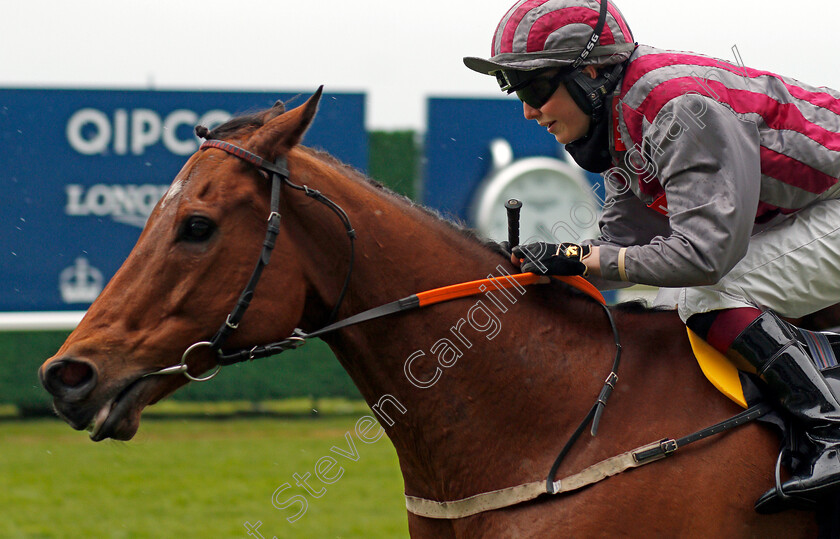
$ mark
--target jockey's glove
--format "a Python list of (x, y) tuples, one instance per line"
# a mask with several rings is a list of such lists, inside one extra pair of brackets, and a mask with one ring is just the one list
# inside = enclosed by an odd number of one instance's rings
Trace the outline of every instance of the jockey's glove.
[(543, 242), (538, 242), (529, 244), (517, 246), (512, 249), (513, 255), (522, 260), (521, 271), (526, 272), (531, 272), (542, 275), (570, 276), (576, 275), (587, 276), (587, 267), (582, 261), (591, 254), (591, 247), (570, 243), (554, 244)]
[(506, 257), (506, 258), (510, 258), (512, 252), (510, 244), (510, 242), (506, 240), (501, 242), (497, 244), (499, 248)]

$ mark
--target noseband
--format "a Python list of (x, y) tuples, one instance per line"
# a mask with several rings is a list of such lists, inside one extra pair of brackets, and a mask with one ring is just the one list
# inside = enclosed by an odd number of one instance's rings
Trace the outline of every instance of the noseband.
[[(286, 156), (279, 156), (273, 163), (236, 145), (221, 140), (209, 139), (200, 145), (200, 150), (212, 148), (221, 150), (253, 165), (271, 178), (271, 196), (267, 230), (262, 251), (250, 278), (232, 311), (227, 315), (226, 320), (210, 340), (196, 342), (185, 350), (179, 364), (148, 373), (143, 377), (150, 376), (182, 373), (190, 380), (200, 382), (209, 380), (219, 373), (221, 366), (237, 362), (243, 355), (242, 351), (227, 355), (222, 352), (222, 347), (232, 332), (236, 330), (252, 299), (263, 270), (268, 265), (279, 231), (281, 216), (279, 212), (280, 192), (283, 185), (302, 192), (307, 196), (325, 205), (339, 217), (344, 226), (350, 242), (350, 258), (345, 280), (337, 301), (328, 319), (328, 323), (334, 320), (347, 292), (352, 273), (355, 254), (355, 232), (346, 213), (342, 208), (320, 192), (305, 185), (301, 186), (290, 181)], [(206, 347), (217, 354), (219, 360), (215, 368), (209, 375), (202, 377), (195, 377), (188, 372), (187, 358), (193, 351)], [(303, 333), (299, 330), (295, 330), (296, 334), (275, 345), (282, 345), (282, 349), (275, 352), (298, 347), (304, 343)], [(256, 359), (254, 347), (244, 359)]]

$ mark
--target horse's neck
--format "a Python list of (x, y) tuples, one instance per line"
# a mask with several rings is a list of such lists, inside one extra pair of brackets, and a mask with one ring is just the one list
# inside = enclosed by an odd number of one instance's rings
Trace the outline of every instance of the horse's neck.
[[(574, 397), (579, 387), (596, 386), (604, 375), (572, 362), (583, 350), (587, 320), (599, 316), (599, 308), (582, 299), (553, 294), (545, 296), (534, 289), (504, 293), (490, 289), (482, 294), (358, 325), (325, 337), (390, 436), (399, 454), (407, 489), (420, 495), (450, 498), (483, 489), (491, 489), (515, 478), (488, 476), (482, 469), (490, 458), (505, 469), (530, 478), (544, 472), (544, 462), (528, 461), (528, 454), (550, 454), (557, 441), (540, 438), (544, 429), (566, 432), (591, 403), (591, 397), (569, 401), (557, 396)], [(341, 318), (428, 289), (492, 276), (503, 278), (503, 271), (514, 271), (504, 259), (448, 224), (364, 185), (355, 185), (352, 193), (336, 192), (336, 201), (347, 209), (358, 235), (354, 275), (341, 313)], [(344, 274), (327, 275), (314, 269), (311, 278), (324, 291), (323, 304), (328, 304)], [(311, 267), (323, 267), (336, 252), (346, 252), (345, 240), (336, 235), (335, 246)], [(531, 445), (524, 455), (520, 444)], [(523, 425), (523, 413), (532, 418)], [(514, 436), (500, 438), (502, 431)], [(607, 332), (603, 343), (611, 343)]]
[[(310, 167), (322, 167), (317, 172), (319, 184), (314, 186), (338, 203), (348, 214), (356, 235), (352, 286), (342, 308), (342, 315), (349, 316), (365, 309), (422, 291), (459, 282), (478, 279), (500, 272), (495, 268), (501, 265), (511, 272), (516, 271), (503, 257), (484, 246), (475, 237), (401, 197), (367, 182), (361, 177), (345, 177), (350, 173), (327, 166), (311, 155), (305, 154), (310, 160)], [(314, 256), (310, 261), (310, 276), (324, 305), (332, 305), (338, 296), (349, 260), (348, 241), (338, 220), (331, 216), (324, 218), (324, 209), (319, 207), (322, 217), (313, 219), (311, 215), (301, 215), (308, 237), (301, 248)], [(320, 220), (318, 231), (313, 232), (309, 225), (314, 220)], [(339, 270), (324, 277), (324, 268), (331, 266)], [(329, 230), (329, 237), (323, 236), (324, 230)]]

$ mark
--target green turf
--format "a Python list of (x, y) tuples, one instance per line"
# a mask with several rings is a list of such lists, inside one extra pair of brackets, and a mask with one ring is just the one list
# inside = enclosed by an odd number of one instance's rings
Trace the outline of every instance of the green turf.
[[(146, 419), (132, 442), (90, 442), (85, 433), (76, 432), (57, 420), (0, 421), (0, 538), (249, 538), (244, 523), (261, 521), (260, 534), (267, 539), (293, 537), (391, 538), (407, 536), (406, 515), (395, 451), (386, 436), (369, 445), (358, 439), (353, 426), (364, 413), (311, 419), (235, 419), (222, 421), (165, 419)], [(292, 486), (276, 498), (280, 504), (296, 494), (307, 498), (309, 508), (295, 523), (286, 521), (296, 513), (297, 505), (281, 510), (272, 505), (272, 493), (286, 482)], [(334, 484), (325, 484), (315, 477), (315, 464), (324, 456), (333, 456), (345, 472)], [(330, 450), (333, 446), (349, 450), (345, 434), (350, 432), (359, 458), (355, 462)], [(311, 488), (323, 491), (317, 499), (295, 484), (293, 474), (308, 474)], [(339, 468), (321, 476), (329, 479)]]

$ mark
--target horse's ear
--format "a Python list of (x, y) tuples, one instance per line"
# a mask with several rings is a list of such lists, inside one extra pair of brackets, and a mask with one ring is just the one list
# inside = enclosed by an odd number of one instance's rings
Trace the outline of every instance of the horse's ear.
[(303, 105), (282, 114), (270, 120), (254, 134), (249, 144), (255, 153), (265, 158), (272, 160), (278, 155), (287, 151), (299, 143), (315, 116), (323, 89), (322, 85)]

